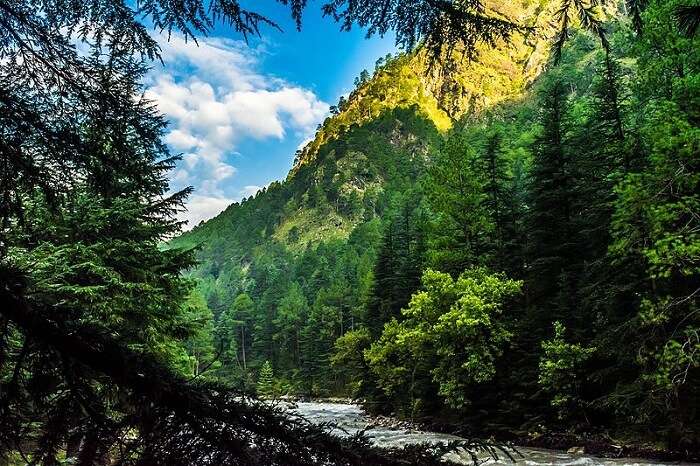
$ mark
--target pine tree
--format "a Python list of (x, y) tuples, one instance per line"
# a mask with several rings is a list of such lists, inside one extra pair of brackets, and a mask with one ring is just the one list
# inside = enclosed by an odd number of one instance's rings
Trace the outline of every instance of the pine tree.
[(192, 323), (195, 328), (194, 334), (183, 343), (189, 356), (189, 364), (188, 371), (195, 377), (199, 377), (205, 375), (209, 372), (213, 373), (220, 366), (220, 362), (216, 360), (216, 355), (214, 343), (214, 321), (212, 312), (206, 305), (204, 298), (198, 292), (194, 291), (186, 302), (187, 310), (187, 319)]
[(303, 324), (307, 319), (309, 306), (300, 286), (296, 281), (291, 284), (289, 289), (279, 302), (277, 309), (276, 316), (274, 321), (276, 332), (273, 338), (278, 346), (280, 350), (278, 369), (291, 369), (299, 367), (301, 360), (301, 332)]
[(391, 315), (396, 311), (392, 296), (396, 255), (394, 249), (394, 245), (393, 224), (388, 224), (386, 231), (379, 249), (377, 260), (374, 267), (373, 277), (374, 279), (372, 292), (368, 301), (368, 306), (365, 317), (365, 324), (372, 332), (374, 336), (378, 336), (384, 323), (389, 320)]
[(576, 181), (577, 169), (573, 157), (567, 146), (567, 98), (564, 84), (560, 81), (555, 81), (544, 90), (540, 103), (541, 107), (540, 114), (541, 133), (535, 141), (529, 193), (528, 228), (529, 232), (528, 245), (528, 289), (530, 304), (534, 313), (531, 323), (540, 332), (552, 319), (561, 320), (568, 325), (575, 317), (575, 301), (577, 282), (580, 271), (583, 244), (578, 235), (576, 223), (578, 216), (575, 207), (578, 194)]
[(426, 182), (426, 191), (431, 210), (437, 215), (431, 229), (430, 240), (431, 260), (434, 265), (456, 275), (472, 265), (488, 263), (488, 240), (494, 227), (486, 202), (488, 195), (484, 190), (485, 176), (483, 169), (483, 162), (465, 134), (455, 132), (446, 139), (435, 157)]
[(586, 248), (580, 251), (581, 259), (585, 261), (579, 290), (581, 307), (587, 315), (615, 314), (624, 307), (615, 296), (619, 296), (618, 290), (629, 287), (633, 280), (631, 271), (638, 268), (632, 264), (622, 268), (612, 263), (607, 253), (611, 241), (610, 230), (615, 194), (614, 187), (633, 167), (630, 151), (626, 137), (622, 100), (623, 91), (620, 78), (620, 70), (611, 50), (604, 53), (597, 78), (592, 87), (593, 103), (589, 119), (572, 130), (572, 145), (578, 148), (577, 163), (580, 167), (577, 182), (577, 197), (575, 201), (575, 211), (580, 212), (577, 229), (585, 240)]
[(310, 310), (309, 317), (302, 331), (302, 341), (301, 350), (303, 354), (301, 368), (302, 379), (305, 392), (314, 396), (325, 396), (329, 395), (334, 384), (328, 371), (330, 359), (335, 341), (340, 335), (339, 330), (339, 311), (333, 306), (334, 301), (328, 289), (322, 288), (318, 293), (315, 301)]
[[(96, 335), (118, 335), (120, 344), (145, 350), (175, 370), (182, 370), (185, 348), (177, 341), (194, 337), (197, 317), (188, 313), (184, 302), (191, 286), (179, 271), (192, 264), (192, 253), (174, 250), (162, 251), (158, 243), (180, 229), (173, 217), (189, 190), (168, 197), (166, 173), (175, 163), (160, 140), (165, 123), (149, 102), (132, 98), (140, 87), (136, 82), (144, 71), (140, 63), (119, 55), (119, 65), (109, 70), (95, 65), (106, 100), (95, 102), (95, 108), (76, 109), (83, 123), (72, 129), (80, 140), (85, 159), (74, 166), (70, 160), (54, 161), (70, 165), (74, 182), (56, 185), (47, 177), (45, 190), (29, 189), (21, 183), (14, 184), (15, 193), (21, 193), (23, 213), (10, 212), (12, 254), (2, 256), (3, 282), (21, 283), (25, 275), (32, 278), (12, 293), (21, 300), (4, 295), (3, 311), (12, 323), (12, 332), (20, 336), (9, 348), (0, 343), (0, 352), (9, 355), (15, 377), (7, 381), (17, 387), (11, 392), (3, 392), (4, 426), (10, 432), (27, 431), (36, 441), (36, 457), (49, 464), (69, 433), (84, 440), (80, 456), (89, 463), (105, 452), (107, 439), (93, 438), (113, 414), (103, 411), (107, 398), (114, 395), (125, 401), (111, 406), (110, 413), (130, 412), (129, 390), (102, 372), (86, 368), (69, 352), (57, 360), (55, 344), (60, 338), (47, 332), (57, 326), (70, 334), (84, 335), (83, 326), (88, 330), (87, 338)], [(36, 389), (35, 377), (48, 377), (44, 386), (59, 390), (53, 394)], [(95, 407), (94, 415), (74, 416), (85, 402)], [(59, 409), (50, 409), (43, 403), (55, 395), (61, 398)], [(32, 314), (34, 310), (51, 309), (51, 320), (44, 320), (45, 314)], [(31, 222), (18, 222), (19, 216), (29, 215)], [(19, 152), (36, 150), (19, 144)], [(67, 364), (61, 371), (58, 360)]]
[(418, 288), (425, 252), (424, 225), (420, 219), (420, 215), (408, 204), (404, 204), (387, 225), (379, 250), (373, 273), (374, 280), (369, 298), (364, 323), (374, 336), (378, 336), (381, 332), (383, 325), (391, 319), (400, 317), (400, 310), (407, 305), (413, 292)]
[(271, 397), (275, 394), (274, 385), (274, 375), (273, 368), (270, 362), (266, 360), (261, 367), (259, 371), (256, 389), (258, 396), (267, 398)]
[(229, 311), (230, 323), (234, 325), (230, 328), (231, 333), (229, 340), (232, 343), (238, 341), (239, 345), (235, 354), (240, 354), (241, 359), (240, 362), (245, 373), (248, 366), (247, 356), (250, 352), (250, 347), (252, 343), (252, 336), (251, 336), (254, 317), (254, 303), (248, 294), (242, 293), (234, 300)]
[(490, 210), (495, 226), (495, 240), (497, 250), (501, 248), (504, 241), (505, 219), (504, 211), (505, 207), (505, 202), (504, 198), (506, 194), (504, 184), (506, 176), (500, 153), (501, 136), (497, 131), (488, 138), (485, 150), (484, 156), (486, 179), (485, 190), (489, 198), (484, 202), (486, 207)]
[[(503, 137), (498, 127), (487, 137), (481, 158), (482, 160), (477, 175), (483, 179), (483, 190), (486, 196), (483, 200), (483, 205), (490, 219), (493, 229), (486, 241), (492, 257), (488, 264), (494, 269), (507, 272), (511, 276), (522, 276), (522, 251), (523, 243), (522, 232), (523, 202), (517, 198), (517, 184), (518, 168), (514, 166), (514, 162), (506, 159), (502, 146)], [(514, 172), (515, 176), (510, 173)]]

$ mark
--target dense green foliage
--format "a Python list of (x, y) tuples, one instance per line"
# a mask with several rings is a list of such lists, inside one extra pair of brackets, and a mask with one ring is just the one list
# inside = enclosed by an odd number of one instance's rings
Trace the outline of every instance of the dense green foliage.
[(365, 358), (380, 387), (399, 409), (409, 408), (413, 414), (429, 403), (434, 403), (430, 382), (436, 384), (438, 393), (449, 407), (460, 409), (469, 404), (470, 386), (488, 383), (495, 376), (495, 361), (502, 355), (503, 349), (512, 336), (500, 316), (504, 299), (518, 292), (521, 284), (501, 277), (487, 274), (483, 269), (470, 269), (462, 273), (455, 282), (449, 274), (427, 269), (422, 278), (422, 291), (414, 294), (407, 308), (403, 310), (400, 322), (395, 318), (385, 324), (381, 337), (365, 352)]
[[(355, 257), (339, 245), (324, 246), (326, 253), (308, 249), (306, 271), (296, 277), (318, 281), (324, 288), (309, 301), (308, 282), (284, 282), (286, 251), (279, 248), (255, 274), (260, 287), (249, 297), (242, 288), (232, 299), (198, 291), (181, 271), (194, 265), (194, 251), (163, 247), (162, 242), (181, 232), (175, 217), (191, 189), (170, 193), (167, 175), (179, 158), (171, 156), (162, 138), (167, 122), (144, 96), (143, 78), (153, 60), (160, 58), (158, 40), (148, 29), (184, 34), (188, 40), (210, 33), (219, 22), (244, 35), (258, 34), (260, 26), (276, 26), (271, 20), (233, 0), (170, 2), (159, 0), (126, 1), (112, 0), (0, 0), (0, 462), (27, 464), (255, 465), (324, 464), (444, 464), (440, 459), (452, 447), (379, 449), (361, 435), (343, 438), (270, 405), (249, 400), (244, 393), (256, 388), (265, 397), (278, 392), (271, 362), (263, 363), (255, 377), (248, 370), (247, 353), (252, 353), (255, 370), (268, 358), (288, 369), (296, 366), (318, 386), (328, 386), (323, 375), (336, 337), (352, 327), (359, 308), (342, 307), (357, 302), (370, 286), (369, 273), (355, 275), (357, 296), (344, 293), (351, 268), (335, 266), (336, 258), (355, 264), (361, 254), (369, 272), (374, 257), (361, 246), (368, 238), (380, 237), (378, 224), (356, 233)], [(518, 26), (482, 7), (481, 2), (392, 2), (338, 0), (322, 8), (345, 28), (358, 23), (381, 35), (394, 28), (398, 44), (411, 48), (420, 41), (438, 50), (456, 45), (471, 54), (478, 42), (507, 38)], [(347, 179), (334, 180), (334, 154), (328, 153), (329, 169), (304, 201), (324, 212), (332, 207), (340, 215), (359, 215), (361, 199), (351, 185), (354, 168), (346, 168)], [(280, 216), (273, 216), (262, 225), (253, 221), (244, 246), (253, 254), (271, 236)], [(306, 0), (278, 1), (299, 24)], [(326, 276), (311, 273), (316, 256), (327, 258)], [(463, 445), (470, 451), (493, 448), (476, 442)], [(391, 201), (376, 191), (366, 202)], [(304, 323), (313, 321), (324, 338), (318, 338)], [(285, 235), (304, 237), (300, 229), (289, 228)], [(281, 185), (267, 193), (284, 197)], [(342, 141), (328, 151), (345, 151)], [(310, 172), (298, 181), (310, 182)]]
[[(423, 59), (420, 53), (382, 60), (373, 76), (361, 75), (354, 92), (335, 107), (288, 177), (172, 242), (179, 247), (197, 247), (202, 265), (190, 271), (221, 327), (227, 310), (243, 295), (252, 301), (247, 365), (222, 365), (219, 376), (245, 380), (267, 360), (273, 363), (278, 387), (289, 392), (315, 395), (346, 394), (363, 398), (369, 408), (414, 417), (428, 415), (468, 423), (475, 429), (539, 430), (542, 424), (555, 429), (603, 430), (665, 441), (674, 446), (697, 448), (699, 431), (700, 331), (699, 143), (700, 67), (697, 38), (675, 24), (680, 1), (656, 1), (628, 11), (633, 19), (611, 16), (602, 42), (595, 25), (586, 25), (588, 32), (570, 30), (560, 57), (525, 91), (529, 67), (512, 72), (508, 86), (490, 89), (489, 102), (475, 107), (454, 97), (468, 113), (458, 121), (448, 119), (464, 113), (447, 109), (432, 80), (415, 78)], [(443, 89), (469, 75), (476, 81), (500, 68), (502, 49), (485, 52), (479, 63), (462, 63), (454, 74), (458, 79), (443, 78)], [(530, 51), (531, 67), (541, 53), (536, 45)]]
[[(422, 169), (428, 144), (439, 136), (433, 126), (409, 109), (395, 111), (367, 125), (351, 129), (343, 138), (325, 145), (316, 160), (299, 168), (294, 177), (285, 183), (274, 183), (256, 197), (232, 206), (220, 216), (172, 242), (177, 245), (197, 245), (200, 258), (209, 258), (194, 273), (200, 280), (198, 290), (204, 296), (217, 319), (224, 348), (233, 348), (228, 358), (232, 363), (220, 367), (221, 374), (232, 379), (249, 378), (266, 359), (294, 390), (328, 394), (341, 389), (346, 381), (329, 379), (328, 363), (337, 338), (368, 320), (367, 314), (382, 313), (388, 305), (396, 315), (408, 301), (421, 273), (420, 263), (408, 268), (405, 263), (418, 255), (407, 252), (421, 247), (406, 235), (418, 231), (419, 213), (409, 206), (414, 181)], [(412, 269), (414, 277), (404, 277), (413, 284), (402, 289), (397, 276), (387, 277), (387, 285), (369, 306), (375, 264), (379, 254), (391, 261), (395, 276)], [(381, 252), (379, 246), (384, 231), (380, 217), (393, 217), (390, 251)]]
[(551, 404), (560, 410), (560, 416), (576, 415), (581, 399), (580, 387), (585, 374), (582, 369), (589, 358), (596, 350), (596, 348), (584, 348), (579, 344), (567, 343), (564, 338), (565, 327), (559, 322), (555, 322), (554, 327), (555, 332), (553, 340), (542, 341), (543, 356), (540, 361), (540, 370), (539, 383), (553, 394)]
[[(443, 453), (456, 445), (380, 450), (361, 435), (343, 438), (245, 396), (350, 394), (364, 399), (369, 409), (461, 423), (477, 431), (530, 431), (548, 428), (632, 435), (697, 452), (700, 428), (700, 166), (700, 66), (697, 6), (678, 0), (629, 1), (619, 16), (614, 5), (595, 1), (331, 1), (323, 9), (345, 28), (357, 23), (380, 35), (394, 28), (399, 45), (424, 48), (378, 61), (374, 73), (362, 72), (351, 95), (337, 103), (311, 143), (299, 152), (290, 176), (164, 246), (181, 228), (173, 218), (190, 190), (169, 194), (166, 173), (176, 163), (161, 140), (166, 122), (142, 95), (141, 79), (159, 48), (142, 23), (195, 38), (222, 20), (245, 35), (273, 22), (231, 0), (172, 2), (87, 1), (0, 1), (0, 460), (19, 455), (24, 463), (129, 464), (440, 464)], [(282, 1), (299, 24), (305, 0)], [(552, 61), (544, 73), (547, 39), (558, 28)], [(485, 444), (466, 443), (469, 452)]]

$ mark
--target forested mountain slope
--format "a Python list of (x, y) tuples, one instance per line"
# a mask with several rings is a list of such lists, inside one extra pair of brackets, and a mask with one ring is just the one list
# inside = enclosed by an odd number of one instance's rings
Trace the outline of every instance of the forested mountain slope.
[(432, 69), (423, 51), (380, 61), (373, 75), (362, 73), (352, 94), (339, 102), (312, 141), (299, 153), (289, 176), (171, 242), (175, 247), (198, 247), (199, 265), (190, 272), (198, 281), (202, 313), (213, 315), (214, 340), (193, 346), (219, 344), (223, 350), (214, 374), (251, 389), (265, 361), (266, 380), (272, 368), (275, 386), (264, 389), (315, 395), (348, 394), (364, 398), (370, 408), (412, 417), (433, 416), (496, 432), (537, 432), (552, 428), (590, 432), (603, 429), (697, 449), (700, 366), (698, 358), (699, 234), (698, 116), (700, 112), (698, 38), (679, 31), (673, 16), (681, 1), (651, 2), (636, 22), (611, 10), (605, 25), (605, 48), (596, 34), (573, 30), (559, 62), (547, 64), (547, 37), (555, 3), (499, 4), (524, 24), (540, 26), (490, 50), (483, 50), (476, 61), (447, 60)]
[[(217, 320), (234, 307), (234, 300), (243, 294), (253, 299), (246, 335), (239, 334), (228, 363), (242, 364), (243, 349), (248, 350), (247, 363), (254, 368), (269, 358), (280, 374), (315, 367), (326, 375), (303, 390), (337, 391), (345, 383), (328, 378), (328, 358), (336, 338), (364, 318), (378, 247), (388, 225), (393, 222), (413, 231), (423, 221), (421, 188), (419, 184), (441, 139), (461, 117), (472, 118), (498, 103), (520, 98), (544, 66), (553, 8), (552, 2), (493, 2), (492, 8), (524, 25), (538, 28), (516, 34), (511, 44), (501, 43), (495, 48), (484, 47), (477, 59), (472, 62), (455, 50), (450, 60), (431, 61), (424, 51), (378, 59), (374, 73), (364, 72), (356, 79), (356, 89), (331, 109), (331, 114), (319, 127), (314, 139), (299, 152), (286, 180), (270, 184), (255, 196), (232, 205), (215, 218), (171, 241), (173, 247), (197, 247), (200, 264), (190, 273), (200, 280), (199, 289)], [(313, 352), (302, 349), (303, 328), (312, 324), (318, 318), (328, 327)], [(280, 317), (280, 302), (299, 307)], [(399, 301), (405, 303), (416, 285), (410, 286)], [(412, 282), (417, 283), (421, 268), (417, 263)], [(315, 361), (301, 361), (301, 352)], [(242, 348), (241, 337), (247, 337), (246, 348)]]

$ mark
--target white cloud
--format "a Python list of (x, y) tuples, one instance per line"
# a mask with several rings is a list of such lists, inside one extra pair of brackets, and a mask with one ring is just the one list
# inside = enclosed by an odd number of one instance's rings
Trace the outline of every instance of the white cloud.
[[(174, 35), (168, 42), (164, 38), (161, 43), (164, 66), (152, 71), (147, 80), (147, 97), (157, 102), (160, 110), (170, 122), (169, 131), (164, 138), (174, 152), (183, 152), (183, 160), (171, 178), (174, 189), (192, 184), (197, 191), (188, 204), (190, 211), (188, 218), (196, 223), (202, 218), (210, 218), (231, 203), (238, 193), (228, 194), (227, 184), (236, 171), (231, 159), (237, 154), (236, 149), (239, 142), (246, 139), (284, 138), (290, 131), (294, 134), (312, 134), (316, 124), (324, 118), (328, 109), (328, 104), (320, 100), (313, 92), (260, 71), (260, 49), (249, 48), (244, 42), (221, 38), (207, 38), (195, 43)], [(255, 188), (260, 187), (246, 186), (243, 191)]]
[(230, 198), (223, 196), (208, 196), (196, 194), (191, 195), (188, 201), (188, 209), (178, 215), (178, 219), (188, 223), (182, 228), (189, 230), (195, 227), (203, 220), (207, 220), (214, 217), (227, 208), (230, 204), (255, 195), (261, 190), (270, 184), (268, 183), (264, 186), (248, 185), (238, 192), (236, 198)]
[(207, 220), (217, 215), (236, 200), (223, 197), (205, 196), (195, 194), (190, 196), (188, 203), (188, 210), (179, 214), (179, 220), (184, 220), (188, 222), (184, 229), (188, 230), (198, 225), (203, 220)]
[(180, 151), (185, 151), (193, 148), (202, 144), (202, 142), (197, 138), (188, 133), (184, 132), (179, 129), (175, 129), (166, 135), (165, 142), (170, 145), (174, 149)]
[(263, 189), (263, 187), (254, 185), (248, 185), (243, 188), (240, 193), (242, 198), (247, 198), (251, 196), (255, 196), (255, 194), (259, 191)]

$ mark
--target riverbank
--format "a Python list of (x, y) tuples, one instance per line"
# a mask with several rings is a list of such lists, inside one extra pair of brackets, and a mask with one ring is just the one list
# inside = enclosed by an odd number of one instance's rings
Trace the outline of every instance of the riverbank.
[(641, 458), (662, 461), (676, 461), (695, 462), (700, 461), (700, 455), (696, 452), (685, 452), (656, 448), (652, 446), (624, 441), (616, 441), (603, 434), (589, 435), (579, 435), (568, 433), (561, 433), (554, 432), (530, 438), (514, 440), (516, 444), (529, 447), (562, 450), (569, 452), (585, 454), (606, 458)]
[(585, 433), (581, 434), (570, 432), (545, 431), (539, 432), (519, 432), (508, 430), (472, 432), (466, 434), (464, 426), (452, 424), (446, 424), (439, 421), (423, 421), (415, 424), (421, 428), (458, 436), (467, 436), (491, 438), (497, 441), (506, 442), (518, 447), (540, 448), (563, 451), (573, 454), (584, 454), (604, 458), (639, 458), (658, 461), (687, 462), (700, 462), (700, 452), (694, 451), (682, 451), (660, 448), (649, 444), (613, 438), (605, 433)]
[[(488, 438), (511, 444), (516, 447), (545, 449), (566, 452), (573, 455), (587, 455), (609, 459), (636, 458), (667, 462), (700, 462), (700, 452), (685, 452), (659, 448), (648, 444), (626, 440), (615, 439), (603, 433), (591, 434), (578, 434), (567, 432), (544, 431), (535, 433), (506, 430), (501, 429), (497, 432), (482, 431), (478, 432), (468, 432), (463, 425), (443, 423), (437, 420), (424, 419), (420, 421), (414, 421), (388, 416), (370, 414), (365, 411), (366, 424), (364, 427), (368, 429), (380, 429), (403, 430), (411, 432), (435, 432), (463, 437), (475, 437)], [(362, 406), (361, 402), (344, 398), (334, 398), (312, 399), (301, 397), (282, 397), (285, 402), (307, 402)]]

